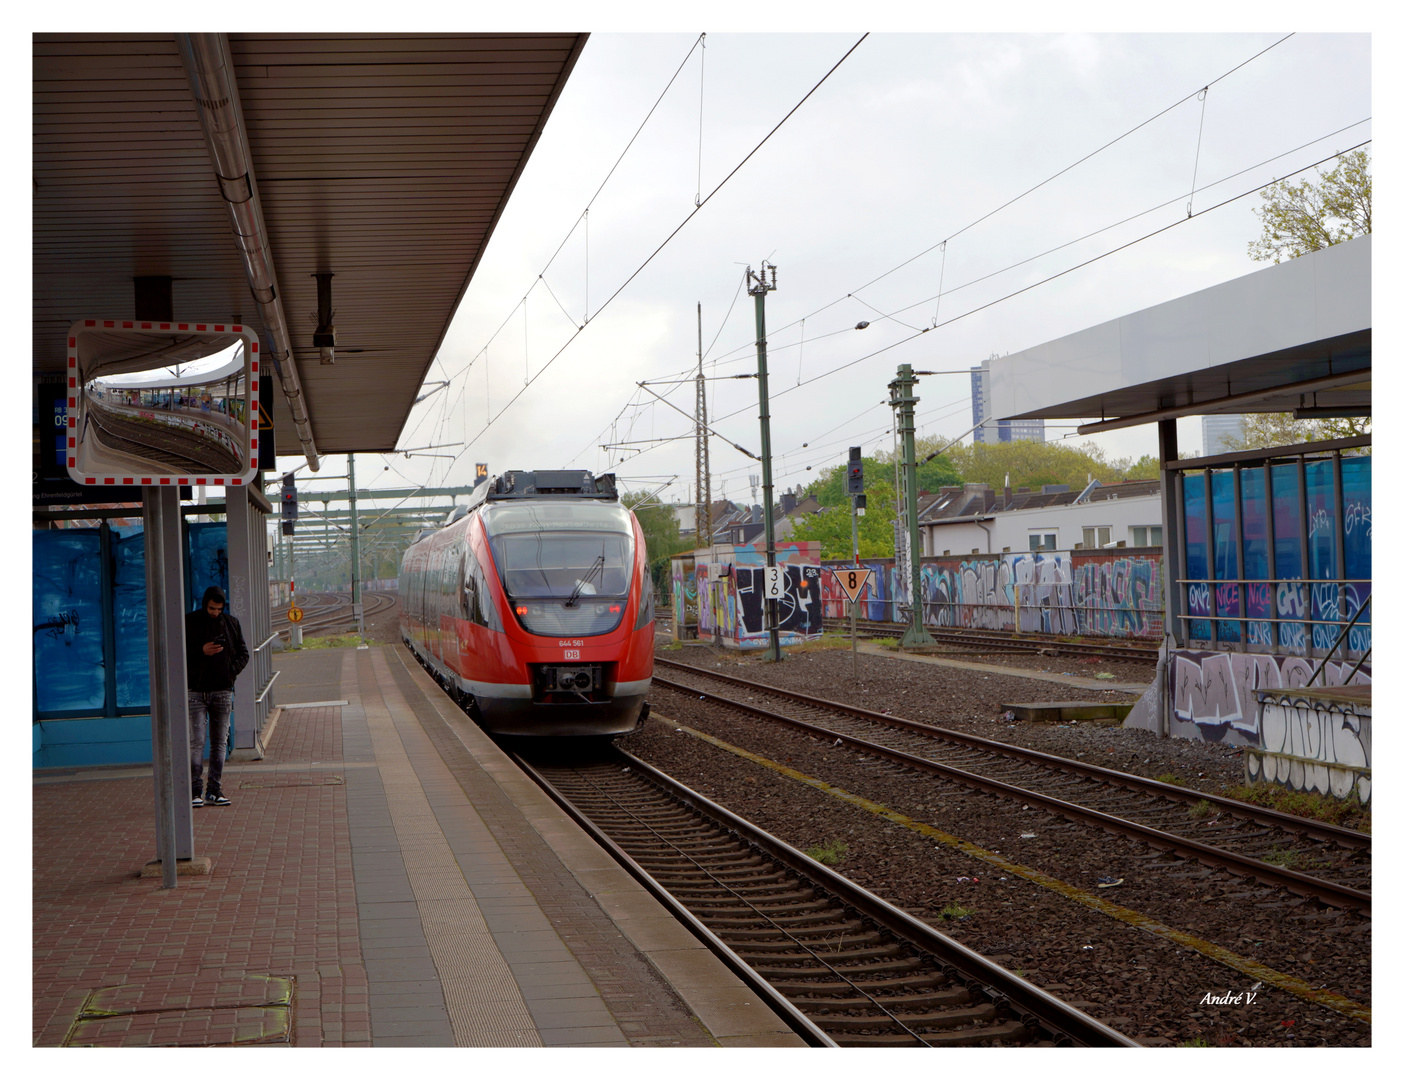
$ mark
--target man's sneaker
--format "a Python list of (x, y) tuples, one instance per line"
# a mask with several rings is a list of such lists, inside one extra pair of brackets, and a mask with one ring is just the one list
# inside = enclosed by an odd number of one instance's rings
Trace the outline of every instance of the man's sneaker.
[(204, 805), (205, 801), (200, 794), (196, 793), (192, 799), (192, 807), (200, 807)]
[(205, 805), (222, 806), (231, 805), (231, 801), (217, 789), (210, 789), (206, 791), (204, 801)]

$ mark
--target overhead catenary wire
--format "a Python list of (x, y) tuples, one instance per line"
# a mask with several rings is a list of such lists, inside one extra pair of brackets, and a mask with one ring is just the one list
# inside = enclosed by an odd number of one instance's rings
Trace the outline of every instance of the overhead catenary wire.
[[(588, 283), (588, 217), (589, 211), (637, 139), (698, 46), (706, 36), (700, 33), (628, 142), (557, 247), (540, 271), (528, 290), (528, 295), (538, 280), (544, 284), (544, 276), (576, 231), (583, 226), (586, 246), (585, 295), (585, 315), (587, 323), (589, 318)], [(472, 360), (450, 378), (454, 379), (468, 371), (508, 324), (518, 309), (514, 306), (486, 342), (474, 355)], [(525, 302), (525, 295), (519, 304)]]
[[(1112, 139), (953, 232), (939, 242), (933, 244), (873, 278), (864, 284), (808, 313), (804, 318), (810, 318), (866, 289), (1010, 207), (1067, 173), (1095, 157), (1183, 104), (1287, 41), (1295, 34), (1288, 33), (1228, 70)], [(782, 333), (796, 325), (797, 320), (772, 330), (774, 334)], [(748, 344), (737, 346), (737, 350), (749, 348)]]
[[(807, 102), (869, 35), (865, 32), (791, 109), (782, 117), (698, 205), (694, 207), (657, 247), (615, 290), (596, 311), (596, 317), (613, 302), (673, 239), (750, 160), (799, 109)], [(459, 456), (466, 452), (520, 397), (585, 330), (583, 326), (576, 329), (559, 348), (526, 383), (502, 408), (496, 416), (491, 416), (480, 431), (465, 445)]]
[[(807, 385), (811, 382), (819, 381), (819, 380), (846, 368), (851, 367), (858, 363), (884, 352), (890, 351), (891, 349), (908, 342), (929, 332), (929, 329), (934, 329), (940, 326), (944, 326), (964, 318), (969, 315), (994, 305), (1011, 298), (1047, 282), (1055, 279), (1075, 270), (1090, 264), (1142, 241), (1153, 237), (1174, 227), (1184, 223), (1191, 219), (1186, 218), (1179, 219), (1164, 227), (1152, 231), (1115, 248), (1109, 250), (1073, 266), (1065, 269), (1022, 288), (981, 306), (947, 320), (946, 323), (933, 324), (931, 328), (919, 332), (868, 354), (855, 360), (810, 379), (799, 385)], [(1260, 189), (1262, 185), (1254, 185), (1253, 187), (1230, 198), (1222, 201), (1212, 206), (1201, 212), (1199, 216), (1203, 214), (1230, 204), (1240, 199), (1252, 194)], [(1335, 157), (1341, 156), (1338, 154), (1333, 154), (1285, 175), (1292, 176), (1323, 164)], [(754, 406), (749, 405), (717, 418), (717, 422), (721, 421), (748, 411)], [(1241, 171), (1219, 181), (1214, 185), (1208, 185), (1211, 187), (1240, 175), (1244, 172), (1251, 171), (1251, 169), (1261, 167), (1261, 162), (1260, 164)], [(1371, 140), (1366, 139), (1359, 143), (1340, 153), (1348, 153), (1363, 146), (1368, 145)], [(739, 469), (731, 470), (726, 470), (718, 474), (720, 476), (729, 476), (739, 472), (743, 472), (747, 469), (744, 466)], [(772, 395), (773, 399), (798, 388), (798, 386), (784, 390)], [(1300, 149), (1332, 136), (1328, 135), (1319, 139), (1313, 140), (1296, 149)], [(1338, 130), (1343, 131), (1359, 125), (1368, 121), (1368, 118), (1366, 119)], [(1178, 201), (1178, 198), (1162, 204), (1158, 209), (1175, 201)], [(1125, 220), (1132, 220), (1136, 217), (1144, 216), (1144, 214), (1139, 214), (1130, 219)], [(1276, 160), (1276, 158), (1271, 158), (1266, 161)], [(1286, 153), (1291, 153), (1296, 151), (1289, 151)], [(1339, 133), (1333, 132), (1332, 135)], [(970, 400), (966, 397), (965, 401)], [(1062, 247), (1068, 245), (1059, 245)], [(1057, 248), (1050, 250), (1059, 250)], [(1097, 230), (1100, 232), (1105, 230)], [(781, 479), (786, 478), (782, 476)]]
[[(864, 301), (859, 300), (885, 319), (934, 300), (937, 306), (933, 326), (939, 321), (940, 304), (943, 298), (1059, 251), (1131, 222), (1179, 201), (1185, 195), (1176, 195), (1171, 199), (1065, 242), (972, 279), (946, 291), (943, 286), (946, 259), (945, 241), (936, 246), (941, 248), (943, 253), (937, 293), (933, 296), (896, 310), (889, 314)], [(1205, 191), (1313, 145), (1369, 122), (1372, 117), (1368, 117), (1340, 128), (1227, 175), (1205, 186)], [(660, 378), (645, 381), (650, 385), (661, 385), (676, 379), (672, 387), (665, 396), (669, 395), (679, 386), (685, 383), (691, 385), (696, 377), (689, 368)], [(726, 316), (708, 348), (705, 355), (709, 356), (729, 320), (744, 279), (734, 294)], [(803, 343), (810, 343), (853, 331), (853, 327), (845, 327), (813, 337), (804, 336)], [(777, 344), (772, 340), (768, 345), (768, 351), (771, 355), (796, 347), (794, 343), (788, 344)], [(598, 443), (603, 431), (572, 458), (572, 463)], [(723, 357), (713, 361), (713, 370), (718, 364), (741, 362), (748, 358), (744, 357), (728, 360)], [(637, 395), (631, 395), (631, 400), (622, 406), (617, 418), (630, 408), (637, 407), (632, 398)], [(804, 326), (805, 320), (816, 313), (812, 313), (798, 321), (798, 325)], [(835, 301), (817, 310), (821, 311), (840, 301)], [(754, 346), (753, 342), (741, 347), (748, 350)]]
[[(804, 381), (800, 386), (807, 386), (916, 339), (931, 331), (961, 320), (1106, 258), (1260, 191), (1260, 184), (1214, 204), (1191, 218), (1182, 218), (1073, 265), (916, 333), (898, 340)], [(1325, 163), (1341, 155), (1335, 153), (1285, 175), (1290, 177)], [(793, 385), (770, 396), (772, 401), (799, 388)], [(1372, 140), (1367, 139), (1340, 153), (1349, 153), (1369, 144)], [(719, 422), (748, 410), (742, 408), (717, 418)]]

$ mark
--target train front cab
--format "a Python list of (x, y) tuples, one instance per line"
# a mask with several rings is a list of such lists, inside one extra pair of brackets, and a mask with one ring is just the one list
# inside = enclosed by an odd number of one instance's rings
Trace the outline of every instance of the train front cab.
[(473, 531), (473, 562), (491, 569), (473, 587), (488, 590), (502, 618), (495, 655), (486, 656), (474, 646), (495, 644), (480, 634), (468, 634), (459, 670), (482, 675), (470, 690), (483, 726), (496, 734), (539, 736), (618, 735), (634, 730), (643, 717), (653, 668), (653, 606), (644, 539), (633, 514), (615, 504), (559, 502), (544, 509), (504, 504), (484, 510), (481, 528)]

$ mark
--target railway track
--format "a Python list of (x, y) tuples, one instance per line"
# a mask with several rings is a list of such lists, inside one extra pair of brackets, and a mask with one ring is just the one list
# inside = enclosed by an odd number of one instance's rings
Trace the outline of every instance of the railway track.
[(741, 976), (814, 1045), (853, 1046), (1066, 1045), (1133, 1046), (1137, 1043), (938, 932), (629, 754), (608, 746), (584, 762), (575, 748), (567, 759), (534, 751), (530, 761), (516, 754), (521, 767), (661, 900), (665, 902)]
[(95, 405), (88, 413), (88, 420), (112, 449), (156, 461), (174, 471), (190, 473), (230, 473), (240, 471), (242, 464), (238, 458), (215, 446), (202, 443), (199, 449), (208, 456), (200, 458), (180, 451), (191, 441), (157, 425), (141, 424)]
[[(1015, 635), (995, 632), (927, 626), (926, 630), (940, 646), (961, 647), (977, 653), (1037, 653), (1064, 654), (1143, 662), (1154, 665), (1159, 652), (1155, 647), (1099, 642), (1073, 642), (1046, 636)], [(858, 620), (858, 634), (871, 638), (900, 638), (906, 625)]]
[[(698, 669), (661, 658), (654, 662), (679, 678), (654, 677), (654, 685), (704, 697), (720, 705), (830, 739), (838, 738), (859, 752), (873, 754), (950, 783), (1021, 801), (1073, 822), (1144, 842), (1181, 860), (1194, 861), (1337, 907), (1370, 913), (1371, 837), (1362, 833), (1073, 760)], [(1289, 860), (1312, 872), (1289, 868)]]
[[(298, 606), (305, 612), (300, 624), (304, 635), (355, 631), (356, 625), (349, 593), (330, 592), (326, 593), (306, 593), (297, 597)], [(392, 607), (397, 603), (396, 593), (363, 592), (363, 618), (367, 619)], [(272, 611), (272, 628), (278, 632), (287, 632), (292, 625), (287, 618), (288, 605), (284, 605)]]

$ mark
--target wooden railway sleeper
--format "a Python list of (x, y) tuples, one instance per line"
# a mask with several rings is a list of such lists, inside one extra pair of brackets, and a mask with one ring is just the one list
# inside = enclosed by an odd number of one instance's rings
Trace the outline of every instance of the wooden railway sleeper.
[[(828, 911), (833, 910), (833, 902), (827, 898), (810, 900), (778, 902), (760, 899), (752, 899), (747, 902), (756, 910), (768, 915), (805, 912)], [(710, 914), (717, 913), (721, 914), (738, 910), (738, 902), (728, 903), (696, 903), (688, 906), (705, 921)]]
[[(745, 950), (780, 952), (787, 949), (793, 949), (796, 941), (804, 945), (813, 945), (818, 952), (828, 947), (830, 941), (829, 937), (807, 936), (802, 930), (788, 935), (782, 940), (767, 941), (759, 938), (733, 942), (730, 934), (721, 935), (725, 941), (739, 952)], [(878, 931), (869, 931), (842, 935), (840, 939), (844, 945), (866, 946), (887, 940), (886, 935)]]
[[(916, 1029), (931, 1029), (956, 1028), (975, 1023), (987, 1023), (996, 1019), (997, 1011), (995, 1005), (985, 1004), (919, 1015), (899, 1015), (899, 1019), (908, 1027)], [(859, 1031), (880, 1025), (881, 1012), (866, 1016), (815, 1015), (806, 1010), (818, 1025), (827, 1031)]]
[[(785, 952), (764, 949), (759, 943), (749, 946), (736, 945), (733, 950), (744, 957), (761, 957), (771, 963), (803, 963), (816, 956), (824, 961), (844, 962), (902, 955), (909, 947), (896, 943), (865, 948), (850, 948), (845, 940), (840, 947), (835, 947), (835, 952), (827, 949), (817, 942), (811, 952)], [(793, 943), (785, 942), (782, 946), (793, 949)]]
[[(857, 918), (840, 923), (832, 923), (803, 927), (791, 928), (788, 932), (791, 937), (806, 940), (817, 937), (848, 935), (868, 931), (867, 923)], [(737, 925), (716, 931), (723, 940), (730, 942), (761, 940), (772, 940), (777, 937), (776, 930)]]
[[(955, 1046), (973, 1046), (994, 1040), (1009, 1041), (1026, 1041), (1032, 1033), (1022, 1022), (1012, 1020), (993, 1027), (932, 1032), (921, 1036), (926, 1043)], [(845, 1033), (839, 1041), (840, 1045), (853, 1047), (904, 1046), (918, 1045), (911, 1036), (894, 1034), (865, 1035), (861, 1033)]]
[(908, 960), (894, 960), (878, 963), (862, 963), (851, 966), (841, 966), (836, 962), (832, 965), (821, 965), (816, 961), (809, 961), (812, 967), (791, 967), (753, 966), (757, 973), (766, 978), (787, 978), (801, 977), (811, 970), (816, 976), (832, 972), (840, 975), (885, 974), (918, 969), (927, 965), (928, 961), (918, 958), (913, 958)]
[[(900, 991), (926, 986), (938, 987), (948, 985), (952, 979), (947, 973), (934, 971), (902, 978), (867, 980), (854, 980), (853, 984), (832, 981), (772, 982), (772, 986), (785, 995), (796, 995), (797, 1003), (805, 999), (805, 995), (816, 993), (839, 993), (856, 989), (863, 992), (877, 994), (887, 991)], [(961, 986), (962, 992), (969, 992)]]
[[(969, 990), (963, 986), (947, 990), (940, 990), (923, 993), (884, 996), (877, 998), (886, 1006), (897, 1008), (921, 1008), (942, 1007), (969, 1004), (972, 999)], [(856, 996), (848, 998), (832, 997), (825, 998), (797, 996), (791, 999), (809, 1015), (821, 1009), (836, 1011), (865, 1007), (870, 1003), (867, 997)]]

